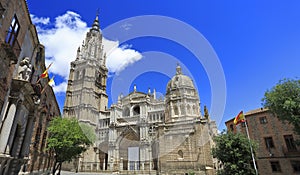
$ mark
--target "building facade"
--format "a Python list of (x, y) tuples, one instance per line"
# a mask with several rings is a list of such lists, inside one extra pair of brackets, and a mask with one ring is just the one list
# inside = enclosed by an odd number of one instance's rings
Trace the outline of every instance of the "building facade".
[[(299, 139), (299, 136), (295, 135), (293, 131), (293, 126), (287, 123), (282, 122), (267, 109), (263, 108), (259, 108), (245, 113), (250, 138), (258, 143), (258, 148), (255, 154), (256, 161), (259, 174), (266, 174), (291, 175), (300, 173), (300, 148), (295, 144), (295, 140)], [(236, 126), (233, 122), (234, 120), (233, 118), (225, 123), (227, 127), (228, 131), (236, 132), (240, 132), (246, 134), (246, 128), (244, 122)]]
[(71, 66), (64, 109), (64, 116), (69, 117), (75, 117), (80, 121), (88, 124), (95, 129), (98, 138), (94, 146), (81, 156), (74, 164), (76, 170), (83, 171), (102, 171), (144, 174), (186, 174), (190, 172), (197, 174), (213, 174), (213, 159), (210, 152), (212, 144), (211, 136), (216, 133), (216, 129), (215, 122), (209, 120), (209, 117), (203, 117), (200, 111), (200, 100), (192, 80), (187, 76), (183, 74), (180, 66), (174, 67), (174, 76), (168, 83), (166, 87), (166, 94), (165, 99), (157, 99), (155, 89), (152, 93), (150, 89), (147, 93), (139, 92), (135, 85), (133, 92), (125, 96), (120, 95), (116, 104), (112, 104), (108, 109), (108, 97), (106, 93), (106, 81), (108, 71), (106, 67), (106, 55), (103, 50), (102, 37), (97, 16), (92, 27), (88, 33), (82, 47), (78, 48), (76, 60), (71, 63)]
[[(41, 118), (51, 118), (52, 115), (59, 115), (60, 113), (53, 91), (51, 87), (46, 88), (49, 79), (43, 79), (38, 82), (39, 76), (45, 68), (44, 46), (40, 44), (38, 38), (35, 26), (32, 24), (27, 5), (25, 0), (0, 0), (0, 40), (1, 44), (0, 49), (0, 135), (0, 174), (12, 175), (27, 171), (27, 166), (29, 158), (33, 157), (30, 151), (30, 147), (32, 147), (32, 132), (37, 129), (36, 122)], [(48, 156), (44, 150), (38, 153)], [(44, 94), (40, 91), (45, 88)], [(40, 140), (45, 140), (43, 135)]]

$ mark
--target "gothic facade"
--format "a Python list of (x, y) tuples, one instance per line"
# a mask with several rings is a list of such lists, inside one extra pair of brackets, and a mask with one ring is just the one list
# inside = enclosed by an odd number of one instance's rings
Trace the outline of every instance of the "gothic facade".
[(80, 121), (88, 124), (95, 129), (96, 134), (98, 138), (93, 147), (81, 156), (75, 163), (77, 171), (104, 171), (137, 174), (186, 174), (192, 172), (196, 174), (213, 174), (213, 159), (210, 152), (212, 144), (212, 135), (215, 134), (216, 127), (214, 122), (210, 120), (208, 115), (202, 116), (200, 108), (200, 100), (197, 91), (191, 78), (183, 74), (179, 64), (174, 71), (174, 76), (168, 83), (166, 87), (166, 94), (164, 99), (157, 99), (155, 89), (152, 93), (150, 90), (146, 93), (138, 91), (135, 85), (133, 92), (125, 96), (120, 95), (116, 104), (112, 104), (108, 109), (108, 97), (106, 93), (106, 78), (107, 80), (106, 56), (103, 50), (102, 40), (102, 36), (99, 25), (98, 17), (96, 17), (93, 26), (87, 34), (82, 47), (78, 48), (76, 60), (71, 63), (71, 66), (64, 109), (64, 116), (71, 117), (75, 117)]

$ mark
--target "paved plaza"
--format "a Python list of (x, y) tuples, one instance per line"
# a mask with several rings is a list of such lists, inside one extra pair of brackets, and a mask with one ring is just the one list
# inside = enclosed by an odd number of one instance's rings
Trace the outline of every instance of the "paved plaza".
[(95, 173), (81, 172), (77, 173), (73, 172), (63, 171), (62, 170), (61, 175), (74, 175), (72, 174), (77, 175), (111, 175), (108, 173)]

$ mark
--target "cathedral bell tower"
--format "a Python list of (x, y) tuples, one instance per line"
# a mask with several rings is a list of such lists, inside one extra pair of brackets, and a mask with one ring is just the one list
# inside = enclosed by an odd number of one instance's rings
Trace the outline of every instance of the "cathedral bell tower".
[(106, 55), (103, 49), (102, 39), (103, 39), (99, 24), (98, 15), (97, 15), (92, 26), (87, 34), (82, 46), (78, 48), (76, 57), (75, 61), (71, 62), (70, 72), (69, 77), (64, 108), (63, 112), (65, 117), (74, 117), (81, 122), (88, 123), (93, 126), (96, 126), (98, 118), (100, 112), (106, 110), (108, 103), (108, 97), (106, 93), (106, 85), (108, 70), (106, 67)]

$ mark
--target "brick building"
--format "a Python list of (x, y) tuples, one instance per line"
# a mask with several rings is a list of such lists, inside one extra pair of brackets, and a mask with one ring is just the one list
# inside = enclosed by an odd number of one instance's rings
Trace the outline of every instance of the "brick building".
[[(38, 81), (40, 75), (45, 69), (45, 61), (44, 46), (40, 44), (35, 26), (32, 24), (27, 5), (25, 0), (0, 0), (0, 174), (11, 175), (21, 172), (33, 172), (36, 170), (45, 170), (51, 167), (50, 154), (46, 152), (44, 148), (47, 135), (46, 127), (51, 117), (61, 115), (52, 89), (47, 83), (50, 79), (43, 79)], [(28, 163), (40, 162), (34, 166), (27, 166), (29, 157), (32, 160)], [(42, 88), (45, 88), (45, 92), (41, 93)]]
[[(295, 140), (300, 138), (293, 133), (293, 127), (287, 123), (280, 122), (268, 109), (260, 108), (244, 113), (247, 123), (249, 130), (249, 134), (250, 138), (258, 143), (258, 148), (255, 154), (255, 157), (258, 169), (259, 174), (263, 175), (268, 174), (287, 175), (300, 174), (300, 148), (295, 144)], [(244, 122), (236, 126), (233, 122), (234, 118), (224, 123), (227, 127), (228, 131), (237, 132), (241, 132), (246, 134), (246, 128)]]

